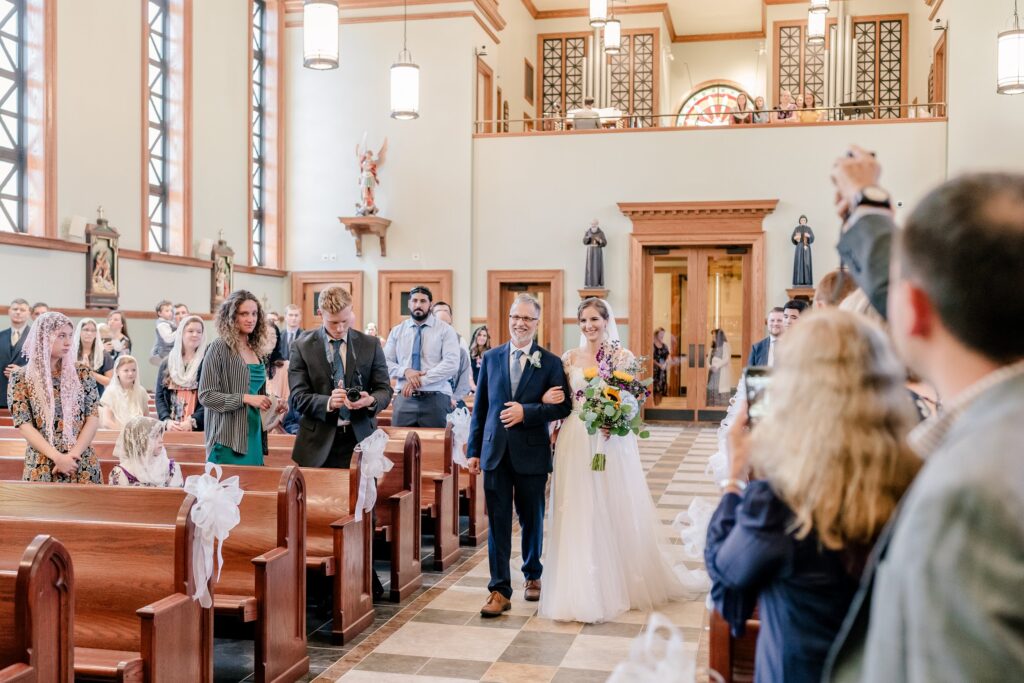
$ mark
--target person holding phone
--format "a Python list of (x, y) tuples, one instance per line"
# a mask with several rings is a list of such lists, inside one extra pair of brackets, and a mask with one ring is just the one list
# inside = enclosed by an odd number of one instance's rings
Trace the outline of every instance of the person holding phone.
[[(762, 420), (750, 430), (746, 407), (741, 407), (729, 432), (731, 459), (729, 476), (720, 483), (725, 493), (709, 524), (705, 556), (714, 604), (738, 637), (743, 634), (748, 619), (759, 604), (760, 625), (755, 662), (755, 681), (820, 682), (826, 657), (859, 584), (870, 550), (920, 467), (921, 459), (910, 450), (906, 438), (916, 420), (904, 384), (904, 367), (895, 357), (886, 334), (867, 318), (843, 311), (826, 309), (789, 330), (772, 373), (771, 400)], [(748, 393), (762, 391), (766, 374), (748, 371)]]

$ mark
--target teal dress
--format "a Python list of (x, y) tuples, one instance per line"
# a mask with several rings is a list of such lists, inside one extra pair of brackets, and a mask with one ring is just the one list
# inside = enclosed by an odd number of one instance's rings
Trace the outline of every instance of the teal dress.
[[(244, 454), (238, 453), (221, 443), (215, 444), (208, 458), (209, 461), (219, 464), (264, 466), (262, 417), (259, 410), (250, 406), (244, 406), (247, 411), (248, 426), (247, 431), (247, 450)], [(250, 376), (249, 394), (258, 394), (266, 382), (266, 367), (262, 364), (247, 364)]]

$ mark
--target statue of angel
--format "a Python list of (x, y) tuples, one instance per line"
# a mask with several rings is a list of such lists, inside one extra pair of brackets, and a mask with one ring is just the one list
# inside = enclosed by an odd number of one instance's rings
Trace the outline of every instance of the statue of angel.
[(356, 146), (356, 154), (359, 166), (359, 174), (360, 200), (356, 205), (356, 214), (360, 216), (376, 215), (379, 209), (375, 203), (375, 191), (379, 183), (377, 170), (379, 166), (383, 164), (387, 147), (386, 137), (379, 151), (375, 154), (366, 143), (364, 134), (363, 143)]

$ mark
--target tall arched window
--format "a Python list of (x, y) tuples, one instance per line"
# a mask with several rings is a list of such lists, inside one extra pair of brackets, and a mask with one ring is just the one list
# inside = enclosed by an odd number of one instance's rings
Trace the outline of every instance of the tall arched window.
[[(715, 82), (700, 87), (685, 100), (679, 111), (676, 122), (676, 126), (710, 126), (727, 125), (729, 121), (729, 113), (736, 105), (737, 99), (740, 94), (747, 94), (743, 90), (724, 82)], [(753, 102), (748, 94), (748, 102)]]

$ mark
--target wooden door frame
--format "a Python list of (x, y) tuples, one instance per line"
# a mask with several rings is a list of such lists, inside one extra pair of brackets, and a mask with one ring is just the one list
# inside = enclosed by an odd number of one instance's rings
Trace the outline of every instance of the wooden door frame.
[[(493, 117), (494, 108), (493, 103), (494, 95), (493, 91), (494, 85), (494, 72), (492, 68), (478, 56), (477, 59), (477, 83), (479, 88), (480, 77), (483, 76), (486, 86), (484, 96), (483, 127), (477, 132), (488, 133), (493, 133)], [(479, 93), (477, 93), (477, 105), (479, 102)]]
[[(630, 276), (629, 307), (631, 323), (629, 328), (630, 346), (638, 355), (647, 355), (649, 331), (653, 329), (653, 256), (644, 251), (651, 247), (695, 247), (744, 246), (750, 248), (750, 288), (743, 336), (748, 342), (741, 351), (742, 356), (748, 355), (755, 324), (760, 324), (766, 305), (766, 266), (764, 218), (775, 210), (779, 199), (738, 201), (618, 203), (619, 210), (632, 221), (633, 227), (630, 237)], [(648, 375), (652, 372), (649, 358), (645, 363)]]
[(301, 271), (291, 273), (291, 302), (300, 306), (303, 318), (303, 324), (305, 324), (305, 311), (302, 306), (303, 287), (308, 284), (327, 284), (341, 282), (348, 282), (351, 286), (354, 311), (356, 315), (356, 327), (362, 329), (363, 318), (361, 312), (364, 306), (363, 293), (364, 295), (363, 279), (364, 275), (362, 271)]
[[(935, 111), (931, 112), (933, 116), (946, 116), (947, 81), (948, 65), (947, 34), (944, 30), (933, 48), (933, 86), (935, 102), (930, 104), (941, 103), (941, 107), (935, 107)], [(942, 68), (934, 68), (940, 65)]]
[(489, 270), (487, 274), (488, 281), (487, 314), (487, 324), (492, 336), (503, 322), (501, 310), (501, 286), (507, 283), (536, 283), (549, 285), (551, 290), (551, 300), (546, 306), (552, 313), (551, 321), (550, 349), (560, 354), (564, 341), (563, 315), (564, 309), (564, 270)]
[(398, 321), (390, 321), (389, 294), (391, 285), (395, 283), (408, 284), (410, 288), (420, 284), (425, 284), (429, 287), (432, 282), (440, 282), (440, 288), (430, 287), (433, 297), (433, 302), (442, 301), (451, 303), (453, 288), (453, 270), (383, 270), (378, 272), (378, 331), (381, 336), (386, 336)]

